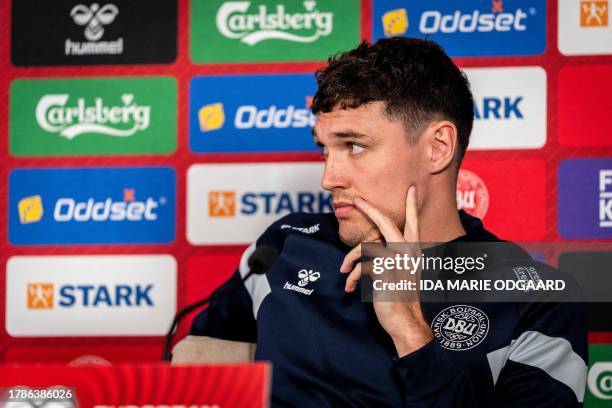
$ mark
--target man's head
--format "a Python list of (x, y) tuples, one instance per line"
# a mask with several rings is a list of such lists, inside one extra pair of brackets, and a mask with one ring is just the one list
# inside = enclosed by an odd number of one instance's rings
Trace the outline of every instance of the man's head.
[(328, 65), (316, 73), (318, 89), (313, 99), (312, 110), (319, 118), (313, 132), (318, 144), (322, 146), (326, 162), (322, 186), (333, 193), (335, 212), (340, 224), (340, 235), (343, 241), (352, 246), (366, 240), (376, 238), (377, 230), (372, 222), (352, 205), (353, 199), (359, 195), (379, 208), (399, 226), (403, 226), (406, 193), (411, 185), (417, 185), (420, 211), (427, 209), (432, 212), (446, 200), (455, 200), (456, 174), (468, 144), (473, 122), (473, 102), (467, 79), (438, 45), (430, 41), (404, 38), (382, 39), (373, 45), (363, 43), (355, 49), (329, 59)]

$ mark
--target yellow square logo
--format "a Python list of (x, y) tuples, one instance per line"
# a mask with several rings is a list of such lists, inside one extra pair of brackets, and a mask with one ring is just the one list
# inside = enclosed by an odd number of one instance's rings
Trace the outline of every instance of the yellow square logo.
[(51, 283), (29, 283), (27, 286), (27, 309), (53, 309), (54, 293), (54, 285)]
[(203, 106), (198, 112), (199, 125), (202, 132), (217, 130), (223, 127), (225, 120), (224, 109), (222, 103), (215, 103)]
[(608, 0), (581, 0), (580, 9), (580, 27), (607, 27), (609, 22), (609, 4)]
[(231, 217), (235, 216), (235, 197), (236, 195), (234, 191), (209, 191), (209, 202), (208, 211), (210, 217)]
[(21, 224), (25, 224), (34, 223), (40, 221), (42, 217), (43, 213), (43, 209), (42, 200), (40, 194), (35, 196), (25, 197), (18, 202), (18, 210)]
[(409, 25), (407, 10), (403, 8), (399, 9), (391, 10), (385, 13), (382, 17), (382, 21), (384, 33), (387, 37), (402, 35), (406, 33), (408, 29)]

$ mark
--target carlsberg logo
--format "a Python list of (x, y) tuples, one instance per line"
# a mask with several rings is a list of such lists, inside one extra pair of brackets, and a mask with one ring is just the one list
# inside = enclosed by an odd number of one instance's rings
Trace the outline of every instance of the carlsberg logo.
[(140, 131), (147, 129), (150, 123), (151, 106), (139, 106), (134, 100), (134, 94), (122, 94), (121, 99), (122, 104), (114, 105), (106, 104), (102, 97), (97, 97), (92, 104), (87, 104), (85, 98), (77, 98), (76, 103), (69, 103), (70, 94), (49, 94), (43, 96), (39, 101), (36, 107), (36, 121), (42, 129), (49, 132), (56, 133), (70, 140), (85, 133), (94, 133), (117, 137), (129, 137)]
[(231, 39), (237, 39), (246, 44), (252, 46), (262, 41), (272, 39), (284, 40), (301, 43), (312, 43), (321, 37), (330, 35), (333, 29), (333, 20), (334, 14), (330, 12), (320, 12), (316, 7), (316, 1), (303, 1), (305, 12), (287, 13), (284, 5), (276, 5), (275, 10), (269, 10), (267, 5), (259, 5), (256, 10), (249, 10), (252, 2), (246, 1), (232, 1), (224, 3), (219, 9), (216, 15), (216, 25), (219, 32), (224, 36)]

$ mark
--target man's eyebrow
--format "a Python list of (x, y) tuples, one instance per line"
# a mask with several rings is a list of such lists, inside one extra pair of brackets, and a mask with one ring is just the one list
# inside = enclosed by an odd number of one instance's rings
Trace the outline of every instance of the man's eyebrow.
[[(346, 138), (355, 139), (370, 139), (371, 137), (365, 134), (350, 130), (345, 130), (347, 131), (341, 131), (333, 132), (331, 135), (338, 138), (343, 139), (348, 139)], [(311, 133), (316, 143), (320, 143), (314, 128), (313, 128)]]
[(364, 138), (368, 139), (371, 137), (368, 135), (354, 131), (350, 130), (346, 130), (348, 131), (341, 131), (332, 133), (333, 137), (343, 138), (365, 139)]

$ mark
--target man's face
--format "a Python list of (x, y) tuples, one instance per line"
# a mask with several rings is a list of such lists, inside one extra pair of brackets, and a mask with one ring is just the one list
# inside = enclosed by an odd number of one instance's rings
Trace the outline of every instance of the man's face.
[[(402, 229), (404, 224), (406, 196), (409, 186), (415, 184), (419, 190), (425, 179), (427, 158), (424, 144), (419, 141), (413, 145), (409, 143), (405, 128), (399, 121), (391, 119), (384, 114), (384, 102), (375, 102), (352, 109), (335, 109), (327, 113), (320, 113), (314, 130), (315, 140), (322, 148), (325, 159), (325, 171), (321, 184), (323, 188), (332, 192), (335, 215), (339, 222), (339, 234), (343, 242), (350, 246), (355, 246), (364, 241), (380, 239), (380, 233), (374, 223), (362, 212), (353, 205), (353, 199), (358, 196), (371, 203), (388, 216)], [(419, 197), (425, 192), (419, 191)]]

